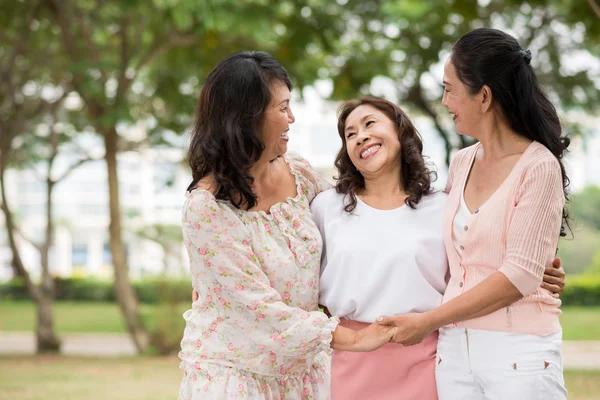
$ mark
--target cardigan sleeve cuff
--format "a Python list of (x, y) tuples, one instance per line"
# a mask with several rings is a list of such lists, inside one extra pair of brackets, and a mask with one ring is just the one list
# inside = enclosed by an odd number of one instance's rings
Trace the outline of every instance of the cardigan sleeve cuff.
[(531, 272), (515, 264), (505, 262), (498, 271), (504, 274), (507, 278), (519, 291), (524, 297), (535, 292), (540, 286), (542, 282), (542, 278), (535, 275)]

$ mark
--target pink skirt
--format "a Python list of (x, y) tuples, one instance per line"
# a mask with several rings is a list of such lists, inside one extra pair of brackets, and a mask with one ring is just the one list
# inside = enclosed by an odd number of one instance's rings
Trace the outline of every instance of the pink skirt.
[[(390, 343), (373, 352), (352, 352), (335, 350), (332, 357), (331, 376), (331, 386), (332, 400), (433, 400), (438, 400), (435, 378), (435, 362), (438, 332), (436, 331), (419, 344), (414, 346), (406, 346), (395, 343)], [(369, 324), (342, 319), (340, 325), (356, 330), (360, 330)]]

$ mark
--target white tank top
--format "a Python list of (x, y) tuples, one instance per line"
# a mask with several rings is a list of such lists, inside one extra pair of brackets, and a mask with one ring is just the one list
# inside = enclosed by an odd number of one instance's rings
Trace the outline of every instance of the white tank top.
[(461, 253), (463, 249), (461, 248), (459, 243), (461, 235), (466, 229), (464, 228), (468, 226), (468, 220), (472, 214), (468, 208), (465, 202), (464, 197), (464, 193), (461, 193), (460, 200), (460, 204), (454, 218), (453, 231), (453, 243), (458, 252)]

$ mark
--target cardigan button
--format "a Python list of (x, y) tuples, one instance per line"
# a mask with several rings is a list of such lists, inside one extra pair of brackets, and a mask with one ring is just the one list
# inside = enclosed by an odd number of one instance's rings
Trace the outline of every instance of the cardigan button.
[(459, 246), (460, 250), (464, 250), (464, 246), (461, 245)]
[(464, 227), (464, 231), (468, 231), (468, 226), (465, 225)]
[(462, 289), (463, 285), (463, 282), (460, 282), (459, 284), (459, 288), (460, 286)]
[(474, 212), (476, 215), (479, 211), (479, 209), (476, 209)]

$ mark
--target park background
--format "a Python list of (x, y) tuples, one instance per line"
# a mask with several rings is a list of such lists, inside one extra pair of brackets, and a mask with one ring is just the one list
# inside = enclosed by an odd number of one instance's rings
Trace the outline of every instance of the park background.
[(473, 142), (456, 134), (449, 114), (441, 104), (441, 69), (454, 41), (473, 28), (488, 26), (510, 31), (532, 54), (532, 64), (556, 107), (573, 142), (566, 163), (571, 180), (573, 233), (560, 241), (559, 250), (568, 279), (563, 299), (566, 379), (571, 400), (596, 399), (600, 396), (600, 111), (600, 5), (597, 0), (514, 1), (330, 0), (0, 0), (0, 377), (0, 400), (67, 399), (154, 399), (175, 398), (181, 376), (176, 355), (184, 326), (181, 313), (191, 306), (188, 263), (181, 237), (180, 219), (185, 189), (191, 178), (184, 156), (197, 98), (205, 77), (221, 58), (236, 50), (260, 50), (270, 52), (286, 67), (294, 83), (292, 106), (297, 118), (291, 129), (289, 148), (305, 156), (324, 176), (334, 177), (333, 160), (340, 144), (336, 129), (335, 111), (341, 100), (369, 93), (385, 97), (401, 105), (413, 118), (424, 140), (425, 152), (439, 176), (434, 186), (443, 188), (450, 158), (457, 150)]

